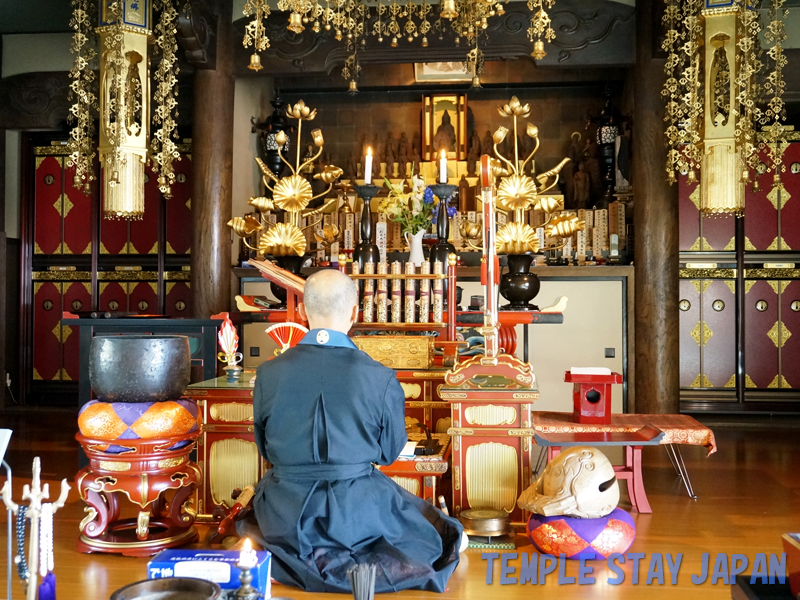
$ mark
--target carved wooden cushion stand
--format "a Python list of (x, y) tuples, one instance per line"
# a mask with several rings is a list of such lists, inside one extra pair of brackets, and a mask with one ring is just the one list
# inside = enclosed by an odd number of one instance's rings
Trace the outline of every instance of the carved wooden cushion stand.
[[(81, 499), (88, 505), (85, 509), (87, 514), (80, 524), (79, 551), (87, 553), (96, 552), (119, 553), (128, 556), (150, 556), (164, 549), (179, 546), (197, 541), (198, 535), (194, 527), (195, 512), (191, 499), (202, 476), (196, 464), (190, 461), (190, 455), (201, 432), (197, 431), (188, 434), (158, 439), (117, 440), (117, 444), (126, 448), (127, 452), (112, 454), (100, 449), (108, 446), (108, 440), (91, 439), (77, 433), (76, 437), (88, 456), (90, 464), (76, 474), (76, 484)], [(121, 509), (125, 499), (137, 508), (138, 514), (135, 518), (120, 518)]]

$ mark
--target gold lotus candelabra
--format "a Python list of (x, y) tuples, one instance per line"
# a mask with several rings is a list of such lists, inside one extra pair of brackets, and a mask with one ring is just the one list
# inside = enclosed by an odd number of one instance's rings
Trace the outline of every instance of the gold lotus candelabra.
[[(530, 105), (520, 103), (516, 95), (506, 104), (497, 108), (500, 116), (513, 119), (514, 159), (504, 157), (497, 147), (504, 142), (509, 130), (501, 125), (493, 134), (494, 152), (497, 158), (493, 166), (494, 173), (502, 178), (496, 196), (498, 211), (513, 215), (513, 220), (505, 225), (497, 232), (496, 249), (497, 253), (516, 254), (535, 253), (539, 251), (539, 239), (533, 227), (527, 223), (525, 218), (527, 210), (541, 210), (547, 214), (548, 218), (544, 225), (547, 236), (565, 238), (586, 227), (584, 221), (573, 215), (553, 215), (555, 211), (563, 208), (562, 202), (546, 194), (557, 185), (560, 171), (571, 159), (565, 158), (555, 167), (536, 176), (535, 180), (525, 173), (525, 168), (539, 149), (538, 127), (527, 122), (526, 134), (536, 142), (528, 156), (523, 159), (519, 153), (518, 118), (527, 118), (530, 114)], [(467, 238), (472, 237), (469, 228), (465, 226), (463, 233)]]
[[(322, 213), (334, 203), (338, 201), (338, 197), (331, 198), (318, 208), (306, 209), (309, 203), (328, 194), (336, 181), (343, 173), (341, 168), (329, 164), (313, 176), (329, 186), (322, 192), (314, 195), (310, 184), (302, 174), (307, 166), (312, 165), (322, 152), (324, 143), (322, 132), (318, 129), (311, 130), (311, 135), (318, 152), (301, 163), (300, 151), (303, 121), (313, 121), (316, 116), (316, 109), (311, 109), (301, 100), (294, 105), (287, 105), (286, 116), (298, 120), (295, 164), (291, 164), (281, 151), (289, 138), (282, 130), (275, 137), (281, 161), (291, 170), (291, 175), (279, 177), (259, 158), (255, 159), (263, 175), (262, 181), (273, 197), (252, 197), (248, 203), (262, 213), (261, 221), (251, 216), (237, 217), (229, 221), (228, 225), (241, 237), (246, 238), (258, 231), (266, 230), (260, 237), (257, 250), (261, 253), (277, 256), (301, 256), (305, 253), (307, 244), (303, 231), (317, 226), (322, 220)], [(277, 208), (286, 212), (287, 219), (284, 223), (271, 224), (263, 218), (263, 213)], [(312, 216), (320, 217), (313, 223), (301, 228), (301, 219)], [(245, 239), (245, 244), (252, 249), (256, 250)]]
[[(700, 170), (701, 212), (707, 215), (735, 214), (740, 217), (744, 211), (744, 185), (752, 181), (751, 172), (760, 162), (759, 149), (766, 155), (767, 173), (773, 172), (773, 190), (782, 189), (783, 153), (787, 145), (783, 96), (785, 89), (783, 71), (787, 63), (783, 48), (785, 38), (784, 21), (787, 15), (785, 0), (769, 0), (768, 26), (762, 26), (761, 2), (734, 1), (730, 6), (715, 7), (707, 0), (668, 0), (662, 20), (668, 30), (662, 46), (668, 55), (665, 67), (666, 79), (662, 94), (665, 100), (666, 143), (668, 148), (666, 170), (670, 184), (676, 181), (676, 172), (687, 173), (687, 183), (697, 183)], [(766, 53), (762, 51), (759, 35), (762, 31), (769, 48)], [(756, 135), (759, 127), (764, 131), (764, 135)]]

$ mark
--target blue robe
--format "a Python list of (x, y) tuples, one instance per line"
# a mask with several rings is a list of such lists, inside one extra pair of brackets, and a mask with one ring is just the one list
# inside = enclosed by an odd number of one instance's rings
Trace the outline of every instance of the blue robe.
[(373, 466), (392, 464), (407, 441), (404, 417), (404, 393), (393, 372), (357, 349), (345, 334), (324, 330), (311, 330), (297, 346), (259, 367), (254, 392), (254, 432), (260, 454), (273, 465), (257, 486), (253, 505), (257, 528), (252, 520), (240, 523), (240, 533), (253, 537), (274, 554), (273, 577), (279, 582), (313, 592), (351, 592), (346, 570), (358, 563), (376, 564), (376, 593), (412, 589), (442, 592), (459, 561), (458, 547), (463, 526), (427, 502), (407, 492)]

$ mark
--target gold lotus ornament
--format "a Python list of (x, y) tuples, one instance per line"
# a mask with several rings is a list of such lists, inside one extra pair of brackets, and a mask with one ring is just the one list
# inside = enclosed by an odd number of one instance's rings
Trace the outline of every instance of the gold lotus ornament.
[(534, 229), (526, 223), (512, 222), (507, 224), (497, 233), (496, 240), (496, 252), (512, 255), (524, 254), (529, 252), (534, 253), (538, 252), (539, 248), (539, 240)]
[(339, 227), (334, 224), (327, 224), (319, 231), (314, 233), (314, 236), (317, 242), (328, 248), (339, 239), (340, 232)]
[(585, 221), (579, 218), (575, 215), (558, 215), (549, 220), (545, 227), (545, 232), (547, 236), (569, 237), (578, 231), (585, 229)]
[(228, 221), (227, 225), (231, 227), (236, 234), (242, 237), (249, 237), (256, 232), (262, 230), (263, 227), (259, 220), (249, 214), (244, 217), (235, 217)]
[(525, 175), (514, 174), (503, 178), (498, 189), (497, 196), (497, 203), (502, 209), (511, 211), (527, 209), (536, 199), (537, 189), (533, 179)]
[(469, 239), (476, 239), (481, 237), (482, 231), (481, 223), (477, 222), (462, 220), (460, 224), (459, 229), (462, 237)]
[(495, 145), (500, 144), (503, 142), (508, 132), (507, 128), (500, 125), (493, 135), (493, 141)]
[(516, 96), (512, 96), (511, 100), (503, 106), (498, 107), (499, 114), (504, 117), (519, 117), (526, 118), (530, 115), (531, 109), (529, 104), (522, 105)]
[(306, 247), (306, 238), (300, 229), (293, 225), (288, 223), (279, 223), (274, 225), (260, 238), (258, 249), (261, 254), (270, 254), (274, 256), (290, 256), (294, 255), (301, 256), (305, 253)]
[(269, 211), (274, 210), (274, 203), (272, 199), (265, 197), (251, 197), (248, 204), (256, 208), (260, 212), (265, 212)]
[(550, 215), (554, 211), (563, 209), (563, 198), (560, 200), (550, 196), (538, 197), (532, 208), (534, 210), (540, 210)]
[(287, 105), (286, 112), (287, 116), (294, 119), (310, 121), (314, 119), (317, 113), (316, 109), (312, 109), (305, 104), (303, 100), (299, 100), (295, 105)]
[(288, 212), (296, 212), (301, 211), (306, 208), (313, 196), (312, 188), (309, 182), (302, 176), (296, 174), (282, 178), (276, 185), (273, 191), (274, 202), (277, 207)]
[(341, 168), (330, 165), (326, 165), (321, 172), (315, 174), (314, 178), (322, 181), (327, 184), (331, 184), (333, 183), (342, 176), (343, 172)]

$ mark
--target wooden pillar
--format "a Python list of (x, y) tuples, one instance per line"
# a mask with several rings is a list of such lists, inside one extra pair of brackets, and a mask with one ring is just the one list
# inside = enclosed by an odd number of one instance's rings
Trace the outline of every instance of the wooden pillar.
[(198, 68), (194, 76), (194, 93), (192, 147), (193, 175), (191, 271), (194, 313), (195, 318), (207, 318), (213, 314), (230, 309), (231, 261), (231, 233), (226, 224), (231, 217), (232, 199), (233, 114), (234, 108), (233, 43), (231, 32), (232, 0), (220, 0), (217, 17), (216, 58), (214, 68)]
[(635, 320), (636, 400), (635, 413), (677, 413), (679, 408), (678, 217), (677, 185), (669, 186), (665, 169), (666, 153), (664, 142), (663, 100), (660, 94), (665, 80), (664, 59), (653, 59), (653, 51), (657, 43), (653, 34), (660, 17), (662, 2), (637, 2), (636, 11), (636, 34), (637, 60), (634, 74), (634, 134), (632, 162), (635, 196)]

